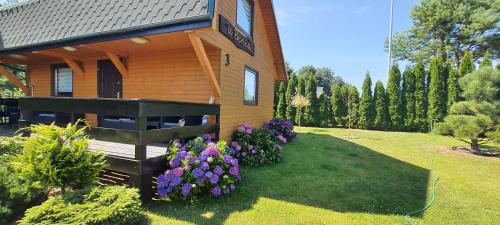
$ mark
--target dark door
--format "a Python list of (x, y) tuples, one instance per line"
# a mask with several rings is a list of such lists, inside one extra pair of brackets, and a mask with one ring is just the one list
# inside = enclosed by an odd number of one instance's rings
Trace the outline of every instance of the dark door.
[[(122, 98), (123, 94), (122, 89), (122, 76), (110, 60), (100, 60), (97, 65), (98, 97), (103, 98)], [(99, 126), (110, 127), (114, 127), (120, 124), (107, 124), (110, 123), (118, 123), (116, 119), (121, 118), (116, 115), (98, 115), (98, 120)]]
[(103, 98), (122, 98), (122, 77), (121, 75), (114, 65), (110, 60), (99, 60), (98, 63), (98, 70), (97, 74), (98, 82), (98, 97)]

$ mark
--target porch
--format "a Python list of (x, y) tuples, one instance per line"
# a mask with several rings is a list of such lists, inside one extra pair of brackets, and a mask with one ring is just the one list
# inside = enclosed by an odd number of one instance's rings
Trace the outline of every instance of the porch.
[[(89, 118), (126, 118), (127, 124), (133, 123), (133, 127), (110, 127), (101, 122), (93, 123), (88, 133), (92, 139), (89, 147), (90, 151), (101, 150), (105, 154), (110, 165), (109, 170), (128, 175), (127, 183), (140, 189), (142, 200), (146, 203), (150, 201), (154, 194), (152, 177), (166, 166), (166, 152), (168, 143), (173, 140), (198, 136), (204, 134), (213, 134), (218, 137), (220, 126), (220, 106), (216, 104), (209, 104), (139, 99), (78, 98), (64, 97), (22, 97), (18, 99), (21, 116), (19, 123), (20, 127), (47, 121), (40, 121), (40, 114), (55, 115), (54, 122), (61, 113), (73, 123), (80, 117)], [(180, 118), (177, 126), (165, 122), (171, 118)], [(157, 126), (148, 126), (154, 118), (159, 119), (161, 124)], [(188, 117), (200, 119), (198, 123), (185, 123)], [(13, 130), (3, 129), (0, 135), (7, 135), (12, 134)], [(109, 172), (103, 176), (110, 176)]]

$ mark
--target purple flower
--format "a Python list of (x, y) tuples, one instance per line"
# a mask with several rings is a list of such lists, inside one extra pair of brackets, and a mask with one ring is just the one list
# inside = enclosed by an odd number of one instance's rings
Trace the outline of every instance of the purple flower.
[(205, 171), (209, 169), (209, 164), (207, 162), (203, 162), (201, 166), (201, 168), (204, 172)]
[(248, 150), (250, 151), (254, 149), (254, 146), (252, 145), (248, 145)]
[(167, 179), (166, 179), (164, 174), (160, 174), (162, 175), (159, 175), (157, 181), (157, 185), (158, 189), (166, 187), (168, 183)]
[(277, 138), (283, 143), (287, 143), (287, 139), (283, 136), (282, 135), (278, 135)]
[(237, 187), (233, 184), (231, 184), (230, 187), (231, 190), (233, 190)]
[(171, 187), (175, 187), (177, 186), (181, 183), (182, 179), (182, 177), (175, 177), (170, 184)]
[(229, 173), (230, 174), (234, 176), (240, 175), (239, 174), (239, 168), (235, 166), (234, 166), (230, 168)]
[(173, 181), (171, 180), (176, 176), (174, 175), (172, 170), (167, 170), (164, 175), (165, 175), (165, 178), (167, 182)]
[(234, 158), (231, 160), (231, 164), (234, 166), (238, 166), (239, 165), (238, 161), (239, 160)]
[(209, 171), (205, 173), (205, 177), (210, 178), (214, 175), (211, 171)]
[(159, 196), (162, 197), (168, 195), (169, 191), (168, 193), (167, 188), (163, 187), (158, 187), (157, 190)]
[(192, 188), (192, 184), (188, 183), (185, 183), (182, 188), (181, 194), (185, 197), (188, 195)]
[(201, 184), (205, 181), (206, 177), (205, 176), (201, 176), (197, 178), (196, 182), (199, 184)]
[(246, 129), (245, 128), (244, 126), (241, 126), (237, 128), (238, 132), (243, 133), (244, 133)]
[(220, 154), (219, 150), (213, 145), (211, 145), (205, 149), (202, 153), (202, 155), (218, 157)]
[(201, 137), (206, 141), (210, 141), (212, 137), (211, 136), (210, 134), (205, 134)]
[(220, 196), (221, 194), (221, 188), (218, 186), (214, 187), (211, 191), (212, 195), (216, 197)]
[(223, 174), (224, 172), (225, 171), (221, 168), (223, 167), (217, 166), (216, 167), (214, 170), (214, 173), (218, 175), (219, 176)]
[(256, 154), (256, 150), (252, 150), (252, 152), (251, 150), (252, 154)]
[(219, 176), (215, 175), (213, 175), (210, 179), (210, 183), (215, 184), (219, 181)]
[(223, 158), (224, 163), (227, 164), (231, 164), (231, 160), (234, 159), (232, 157), (228, 155), (224, 155)]
[(179, 158), (176, 158), (172, 159), (169, 163), (169, 164), (171, 168), (178, 167), (180, 164), (180, 160)]
[(236, 176), (236, 180), (239, 181), (241, 180), (241, 174), (239, 174)]
[(181, 151), (176, 154), (176, 158), (183, 159), (188, 155), (186, 151)]
[(230, 190), (226, 188), (226, 189), (223, 190), (223, 194), (226, 195), (228, 195), (230, 191)]
[(184, 169), (180, 167), (177, 168), (176, 167), (173, 171), (173, 174), (177, 177), (179, 177), (183, 175), (184, 171)]
[(193, 177), (196, 178), (197, 178), (203, 175), (203, 170), (199, 169), (201, 168), (197, 168), (193, 170), (192, 173)]

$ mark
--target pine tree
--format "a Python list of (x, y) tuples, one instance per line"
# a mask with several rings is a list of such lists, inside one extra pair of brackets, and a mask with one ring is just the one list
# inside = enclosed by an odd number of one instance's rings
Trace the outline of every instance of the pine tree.
[(389, 125), (390, 129), (395, 130), (401, 130), (403, 122), (402, 112), (401, 93), (401, 74), (399, 69), (397, 65), (393, 65), (390, 71), (388, 84), (387, 85), (388, 110), (389, 114)]
[(431, 123), (435, 120), (441, 121), (446, 116), (447, 102), (446, 82), (445, 81), (446, 78), (445, 73), (446, 70), (444, 65), (442, 64), (441, 57), (437, 56), (432, 58), (430, 65), (430, 79), (428, 99), (428, 119)]
[(280, 82), (280, 84), (278, 90), (278, 103), (276, 111), (277, 111), (276, 116), (276, 118), (284, 119), (286, 116), (286, 107), (287, 109), (285, 94), (285, 86), (284, 82)]
[[(296, 95), (306, 96), (305, 95), (305, 81), (303, 76), (299, 76), (298, 79), (297, 87), (296, 91)], [(296, 110), (295, 123), (298, 124), (298, 120), (303, 121), (303, 113), (301, 113)]]
[(349, 84), (345, 84), (341, 86), (341, 107), (342, 111), (337, 120), (340, 125), (345, 127), (347, 126), (348, 110), (349, 99), (350, 89)]
[(374, 102), (372, 96), (372, 83), (371, 78), (369, 72), (367, 72), (364, 82), (363, 82), (361, 99), (359, 109), (359, 121), (358, 123), (360, 128), (365, 129), (369, 129), (373, 128), (374, 110), (375, 112), (374, 106)]
[(461, 93), (459, 85), (458, 75), (454, 68), (450, 66), (449, 66), (448, 87), (447, 107), (448, 112), (450, 108), (456, 101), (457, 103), (460, 99), (460, 95)]
[(352, 85), (346, 85), (344, 86), (348, 86), (349, 94), (348, 92), (347, 105), (347, 114), (348, 118), (346, 118), (346, 125), (347, 125), (352, 128), (356, 128), (359, 127), (358, 121), (360, 120), (359, 117), (359, 108), (360, 102), (359, 93), (357, 87)]
[(337, 84), (333, 86), (333, 88), (331, 101), (332, 109), (332, 113), (331, 122), (334, 126), (339, 125), (341, 125), (340, 120), (341, 122), (341, 119), (344, 115), (344, 108), (345, 106), (342, 101), (341, 89), (342, 85), (338, 84)]
[(305, 108), (304, 114), (304, 118), (307, 126), (319, 126), (319, 105), (317, 95), (317, 84), (314, 75), (309, 75), (307, 79), (307, 81), (305, 91), (306, 97), (310, 102), (310, 106)]
[(490, 58), (491, 56), (489, 52), (490, 51), (486, 51), (485, 56), (484, 54), (483, 59), (480, 64), (479, 68), (493, 68), (491, 58)]
[(296, 92), (296, 77), (294, 74), (290, 74), (290, 78), (288, 82), (286, 93), (285, 96), (287, 109), (286, 107), (286, 113), (285, 118), (292, 121), (295, 121), (295, 117), (296, 113), (295, 107), (291, 104), (293, 96), (295, 96)]
[(403, 74), (403, 88), (402, 95), (404, 107), (404, 126), (406, 130), (411, 131), (416, 131), (416, 103), (415, 99), (416, 89), (416, 83), (415, 76), (413, 72), (413, 68), (407, 66)]
[(415, 92), (414, 96), (415, 100), (415, 125), (418, 131), (428, 131), (427, 120), (427, 109), (428, 101), (426, 87), (426, 82), (427, 74), (425, 70), (425, 67), (422, 61), (419, 61), (416, 65), (413, 72), (415, 79)]
[(329, 127), (330, 123), (330, 119), (332, 118), (331, 111), (331, 101), (326, 93), (322, 93), (319, 98), (320, 108), (319, 107), (320, 119), (320, 126), (323, 127)]
[(375, 112), (374, 127), (379, 130), (383, 130), (387, 129), (388, 123), (387, 118), (388, 120), (388, 112), (386, 94), (384, 86), (382, 82), (381, 81), (377, 81), (375, 86), (374, 97)]
[(468, 51), (465, 52), (459, 67), (459, 78), (463, 77), (467, 74), (472, 72), (475, 70), (475, 66), (473, 61), (471, 53)]

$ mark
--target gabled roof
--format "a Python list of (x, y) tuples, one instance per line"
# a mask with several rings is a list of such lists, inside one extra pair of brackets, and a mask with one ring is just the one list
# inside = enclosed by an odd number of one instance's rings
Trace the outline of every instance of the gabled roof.
[(269, 39), (271, 46), (275, 65), (279, 76), (279, 80), (287, 80), (288, 75), (287, 75), (284, 56), (281, 43), (277, 21), (274, 8), (273, 1), (271, 0), (261, 0), (261, 6), (264, 17), (264, 20)]
[(68, 45), (76, 43), (93, 42), (99, 40), (111, 40), (121, 38), (199, 28), (211, 26), (213, 15), (214, 0), (33, 0), (16, 6), (0, 9), (0, 53), (14, 52), (25, 50), (33, 50), (50, 47)]

